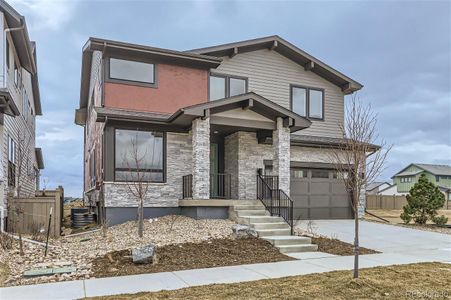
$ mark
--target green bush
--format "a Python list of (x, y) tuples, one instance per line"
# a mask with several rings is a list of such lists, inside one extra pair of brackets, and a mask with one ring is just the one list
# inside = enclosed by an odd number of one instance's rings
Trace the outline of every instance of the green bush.
[(448, 220), (448, 218), (443, 215), (439, 216), (434, 216), (432, 219), (432, 220), (435, 224), (439, 226), (443, 226), (447, 224)]
[(419, 180), (411, 189), (406, 197), (407, 199), (407, 204), (403, 208), (403, 212), (400, 217), (407, 225), (412, 220), (418, 224), (425, 224), (428, 219), (433, 220), (433, 218), (437, 216), (437, 210), (444, 206), (445, 201), (445, 197), (440, 191), (438, 187), (428, 180), (425, 174), (421, 174)]

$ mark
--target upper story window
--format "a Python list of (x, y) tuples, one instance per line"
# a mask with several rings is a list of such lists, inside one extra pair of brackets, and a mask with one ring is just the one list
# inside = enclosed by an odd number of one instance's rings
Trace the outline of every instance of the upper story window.
[(163, 182), (165, 178), (164, 173), (165, 162), (164, 161), (164, 142), (165, 136), (162, 132), (115, 129), (115, 181), (138, 181)]
[(291, 86), (291, 103), (292, 111), (302, 116), (320, 120), (324, 120), (324, 90), (320, 89), (305, 87), (295, 86)]
[(6, 44), (5, 48), (7, 49), (5, 49), (6, 55), (6, 65), (9, 70), (10, 58), (10, 47), (8, 39), (6, 37)]
[(8, 185), (11, 186), (15, 186), (16, 180), (16, 144), (12, 137), (8, 136)]
[(22, 96), (23, 100), (22, 109), (22, 115), (26, 122), (27, 120), (28, 122), (28, 118), (30, 109), (30, 104), (29, 99), (27, 93), (24, 88), (24, 90)]
[(20, 74), (19, 69), (16, 62), (14, 62), (14, 82), (17, 88), (18, 86), (19, 88), (20, 80)]
[(401, 177), (400, 182), (403, 183), (408, 183), (412, 182), (412, 177)]
[(210, 101), (238, 95), (243, 94), (247, 92), (247, 78), (243, 78), (234, 76), (223, 75), (211, 74), (209, 78), (209, 99)]
[(155, 65), (151, 63), (142, 62), (115, 58), (109, 58), (109, 79), (123, 80), (147, 84), (155, 84)]

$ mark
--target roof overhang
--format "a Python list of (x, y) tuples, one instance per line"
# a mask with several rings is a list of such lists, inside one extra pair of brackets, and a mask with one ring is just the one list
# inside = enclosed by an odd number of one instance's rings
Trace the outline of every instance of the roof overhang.
[(44, 161), (43, 157), (42, 150), (41, 148), (35, 148), (36, 162), (39, 170), (45, 169), (44, 168)]
[(115, 55), (119, 57), (131, 57), (139, 59), (150, 59), (162, 63), (173, 64), (197, 68), (206, 69), (215, 68), (220, 65), (222, 59), (215, 57), (166, 49), (146, 46), (109, 40), (90, 37), (83, 48), (81, 78), (80, 99), (79, 108), (83, 108), (87, 107), (89, 94), (89, 88), (92, 60), (92, 51), (100, 51), (107, 55)]
[(36, 67), (35, 60), (33, 56), (33, 47), (30, 41), (26, 24), (25, 18), (21, 15), (5, 1), (0, 1), (0, 9), (4, 14), (5, 19), (7, 24), (8, 24), (8, 28), (17, 28), (18, 30), (10, 31), (11, 36), (16, 48), (19, 58), (21, 64), (26, 70), (32, 74), (36, 74)]
[(15, 116), (19, 116), (20, 114), (19, 110), (16, 105), (8, 90), (6, 89), (0, 89), (0, 111), (1, 113), (15, 117)]
[[(94, 109), (97, 115), (96, 120), (102, 122), (109, 120), (124, 121), (143, 122), (150, 124), (165, 126), (165, 125), (187, 131), (191, 126), (193, 120), (200, 117), (205, 118), (211, 116), (210, 124), (223, 126), (234, 127), (240, 130), (250, 130), (254, 131), (263, 130), (271, 130), (275, 129), (275, 122), (278, 117), (282, 118), (284, 126), (290, 128), (290, 132), (294, 132), (311, 126), (311, 121), (257, 94), (253, 92), (222, 99), (199, 104), (183, 108), (171, 115), (167, 114), (149, 113), (97, 107)], [(221, 112), (232, 110), (237, 108), (241, 108), (245, 110), (249, 110), (261, 115), (274, 123), (270, 124), (267, 122), (262, 122), (253, 120), (249, 120), (218, 118), (214, 118), (214, 115)]]
[(187, 51), (187, 53), (195, 53), (219, 57), (223, 57), (227, 56), (232, 57), (237, 54), (263, 49), (268, 49), (273, 50), (290, 59), (297, 63), (305, 69), (313, 72), (340, 87), (344, 94), (350, 94), (361, 89), (363, 85), (331, 67), (323, 62), (300, 49), (287, 41), (276, 35), (267, 37), (220, 45), (211, 47), (195, 49)]

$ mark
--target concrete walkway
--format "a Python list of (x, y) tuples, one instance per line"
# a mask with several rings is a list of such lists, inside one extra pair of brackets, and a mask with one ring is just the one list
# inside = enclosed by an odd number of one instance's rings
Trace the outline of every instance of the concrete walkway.
[[(76, 299), (86, 297), (135, 293), (143, 291), (151, 291), (170, 290), (193, 286), (222, 283), (232, 283), (315, 273), (327, 272), (337, 270), (351, 270), (353, 266), (353, 256), (332, 256), (318, 252), (307, 252), (299, 255), (300, 260), (283, 262), (234, 266), (160, 273), (96, 279), (4, 288), (0, 289), (0, 299)], [(451, 240), (449, 235), (439, 234), (380, 224), (362, 222), (362, 246), (385, 252), (380, 254), (362, 255), (359, 262), (362, 268), (423, 262), (451, 262)], [(352, 221), (316, 221), (319, 233), (333, 235), (345, 241), (352, 241)]]

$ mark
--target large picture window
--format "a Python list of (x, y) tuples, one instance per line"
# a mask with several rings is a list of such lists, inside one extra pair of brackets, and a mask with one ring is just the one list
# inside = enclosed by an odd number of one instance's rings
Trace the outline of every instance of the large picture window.
[(120, 59), (116, 58), (109, 58), (109, 78), (112, 79), (131, 81), (144, 83), (151, 84), (155, 84), (155, 68), (154, 64), (148, 63), (129, 60)]
[(309, 88), (307, 87), (291, 86), (291, 101), (292, 111), (300, 115), (301, 116), (322, 120), (324, 119), (324, 91), (320, 89)]
[(224, 75), (211, 74), (209, 80), (209, 100), (211, 101), (221, 99), (247, 93), (247, 79), (234, 76)]
[(134, 130), (116, 129), (115, 134), (115, 181), (136, 181), (163, 182), (165, 177), (164, 170), (164, 135), (162, 132), (144, 131)]

